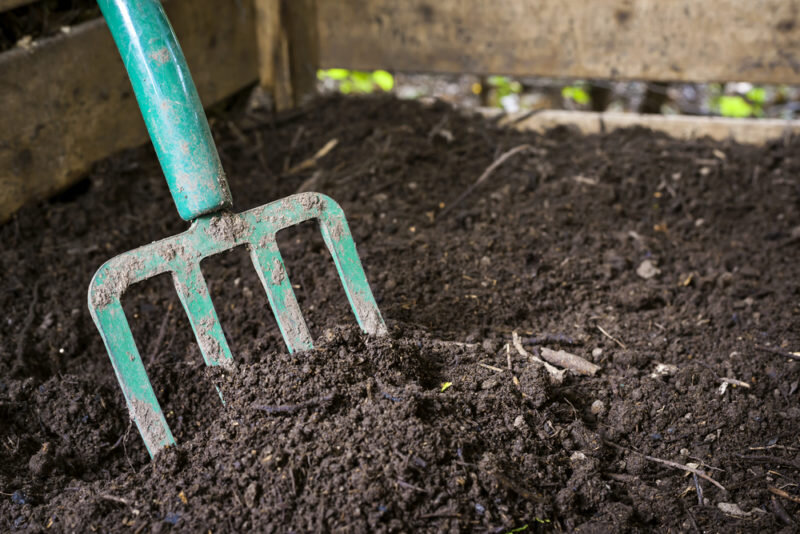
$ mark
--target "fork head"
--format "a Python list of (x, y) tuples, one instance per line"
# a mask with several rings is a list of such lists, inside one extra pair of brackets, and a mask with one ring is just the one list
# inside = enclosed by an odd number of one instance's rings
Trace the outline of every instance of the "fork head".
[(90, 285), (88, 296), (89, 309), (104, 342), (125, 398), (131, 417), (136, 423), (151, 456), (175, 441), (153, 390), (134, 340), (120, 301), (127, 286), (166, 272), (171, 273), (178, 294), (207, 365), (232, 367), (233, 359), (199, 265), (203, 258), (243, 245), (247, 247), (265, 291), (284, 340), (290, 352), (313, 349), (312, 340), (287, 274), (275, 237), (280, 230), (310, 219), (317, 219), (325, 242), (332, 256), (352, 309), (362, 330), (368, 334), (383, 335), (387, 330), (368, 283), (341, 207), (329, 197), (316, 193), (302, 193), (238, 214), (223, 212), (198, 217), (187, 231), (116, 256), (99, 268)]

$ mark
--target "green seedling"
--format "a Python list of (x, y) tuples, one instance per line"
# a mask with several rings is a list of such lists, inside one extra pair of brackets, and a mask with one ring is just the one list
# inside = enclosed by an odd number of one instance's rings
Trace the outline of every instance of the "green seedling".
[(368, 94), (380, 90), (386, 92), (391, 91), (394, 86), (394, 77), (388, 72), (384, 70), (376, 70), (371, 72), (333, 68), (335, 69), (319, 70), (317, 74), (318, 79), (323, 80), (329, 79), (337, 83), (338, 90), (344, 94), (356, 93), (363, 94)]

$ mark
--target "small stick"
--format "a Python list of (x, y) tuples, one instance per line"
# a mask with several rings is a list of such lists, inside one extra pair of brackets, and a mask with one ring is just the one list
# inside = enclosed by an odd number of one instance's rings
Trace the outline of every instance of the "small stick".
[(266, 412), (269, 414), (280, 414), (285, 413), (289, 414), (294, 413), (302, 409), (331, 401), (335, 396), (331, 395), (330, 395), (316, 399), (313, 399), (295, 404), (287, 405), (263, 405), (253, 406), (254, 409)]
[(800, 361), (800, 355), (787, 351), (775, 348), (768, 347), (764, 346), (756, 345), (755, 348), (760, 351), (774, 354), (796, 360)]
[(507, 342), (506, 347), (507, 363), (508, 371), (512, 371), (512, 363), (510, 353), (510, 346)]
[(535, 355), (528, 353), (522, 346), (519, 336), (515, 330), (512, 334), (512, 343), (521, 356), (526, 357), (534, 362), (544, 366), (555, 382), (561, 383), (566, 372), (566, 370), (559, 370), (552, 365)]
[(476, 181), (471, 185), (454, 201), (442, 210), (437, 218), (437, 220), (442, 218), (467, 197), (497, 169), (501, 165), (512, 156), (524, 150), (531, 149), (531, 145), (527, 144), (522, 144), (511, 149), (501, 155), (488, 167), (484, 171)]
[(616, 338), (612, 336), (605, 330), (600, 326), (596, 325), (599, 331), (605, 336), (616, 343), (617, 344), (622, 348), (626, 350), (627, 350), (627, 347), (621, 341)]
[(799, 504), (800, 504), (800, 497), (791, 495), (785, 491), (781, 489), (777, 488), (773, 486), (768, 486), (768, 490), (775, 495)]
[(594, 376), (602, 367), (588, 361), (581, 357), (563, 350), (554, 351), (546, 347), (541, 347), (541, 355), (543, 359), (555, 365), (572, 370), (580, 374)]
[(477, 365), (496, 372), (505, 372), (505, 370), (501, 368), (494, 366), (478, 362)]
[(720, 382), (725, 383), (732, 385), (738, 386), (749, 389), (751, 387), (749, 383), (733, 378), (722, 377), (719, 378)]
[(427, 494), (428, 492), (427, 490), (403, 481), (404, 480), (396, 479), (397, 484), (404, 488), (414, 490), (423, 493)]
[(698, 469), (682, 464), (646, 455), (638, 451), (621, 446), (608, 440), (604, 440), (604, 443), (617, 449), (638, 454), (650, 461), (654, 462), (677, 469), (695, 474), (699, 477), (710, 482), (723, 491), (727, 491), (721, 484)]
[(703, 492), (702, 488), (700, 484), (699, 479), (696, 473), (693, 473), (693, 478), (696, 490), (698, 501), (699, 506), (704, 506)]
[(328, 154), (338, 143), (338, 139), (334, 138), (326, 143), (320, 150), (311, 157), (303, 161), (289, 169), (286, 174), (290, 175), (295, 174), (301, 171), (314, 166), (317, 162), (319, 160)]

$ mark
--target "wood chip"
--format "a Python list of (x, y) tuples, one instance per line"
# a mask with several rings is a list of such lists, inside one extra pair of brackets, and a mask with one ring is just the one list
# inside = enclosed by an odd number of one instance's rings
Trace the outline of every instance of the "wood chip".
[(541, 347), (541, 355), (543, 359), (554, 365), (574, 371), (579, 374), (593, 376), (601, 369), (601, 367), (581, 357), (563, 350), (555, 351), (545, 347)]

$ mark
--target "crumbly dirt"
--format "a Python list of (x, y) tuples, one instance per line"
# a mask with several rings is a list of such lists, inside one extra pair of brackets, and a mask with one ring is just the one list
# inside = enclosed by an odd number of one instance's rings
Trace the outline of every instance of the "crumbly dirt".
[[(178, 217), (151, 149), (132, 150), (100, 163), (83, 182), (53, 200), (26, 208), (0, 229), (0, 310), (0, 529), (40, 531), (302, 531), (375, 532), (447, 531), (710, 532), (796, 531), (800, 516), (800, 363), (778, 352), (800, 351), (800, 139), (786, 139), (758, 148), (706, 141), (676, 141), (640, 128), (586, 137), (561, 128), (540, 136), (500, 129), (485, 119), (461, 114), (447, 106), (383, 99), (330, 99), (286, 115), (216, 116), (212, 125), (239, 212), (306, 189), (326, 193), (342, 204), (390, 334), (374, 339), (360, 333), (317, 227), (309, 223), (280, 232), (277, 239), (317, 349), (287, 355), (247, 250), (239, 249), (203, 261), (204, 273), (237, 364), (231, 371), (206, 370), (168, 274), (133, 286), (123, 299), (126, 315), (178, 445), (150, 460), (127, 411), (107, 355), (86, 307), (86, 290), (94, 272), (107, 258), (186, 228)], [(602, 367), (594, 377), (569, 373), (560, 385), (510, 344), (516, 330), (528, 351), (566, 350)], [(521, 143), (532, 147), (511, 157), (462, 202), (450, 206), (495, 159)], [(300, 165), (333, 139), (338, 145), (314, 164)], [(661, 460), (693, 467), (725, 488), (670, 465)]]
[(96, 0), (40, 0), (10, 10), (0, 12), (0, 53), (18, 46), (25, 48), (31, 46), (35, 41), (70, 31), (71, 27), (101, 16)]

